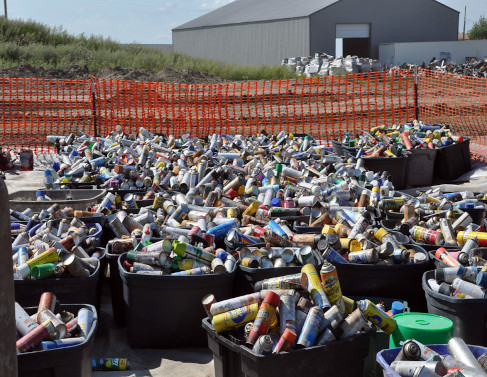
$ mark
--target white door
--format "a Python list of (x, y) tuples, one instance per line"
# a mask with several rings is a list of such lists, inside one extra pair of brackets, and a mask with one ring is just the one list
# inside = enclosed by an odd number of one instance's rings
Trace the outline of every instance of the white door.
[(336, 24), (336, 38), (370, 38), (370, 24)]

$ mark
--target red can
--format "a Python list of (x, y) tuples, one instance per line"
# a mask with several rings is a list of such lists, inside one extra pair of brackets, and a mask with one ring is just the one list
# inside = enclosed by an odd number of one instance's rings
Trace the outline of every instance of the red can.
[(55, 312), (56, 302), (57, 304), (57, 299), (54, 293), (48, 292), (44, 292), (41, 296), (38, 307), (38, 309), (37, 313), (45, 309), (49, 309), (51, 312)]
[(255, 226), (253, 229), (253, 235), (257, 237), (264, 237), (266, 233), (266, 229), (263, 229), (265, 228), (259, 226)]
[(20, 353), (32, 351), (43, 341), (47, 339), (52, 339), (55, 333), (55, 329), (53, 324), (48, 320), (47, 320), (41, 324), (16, 342), (16, 347)]

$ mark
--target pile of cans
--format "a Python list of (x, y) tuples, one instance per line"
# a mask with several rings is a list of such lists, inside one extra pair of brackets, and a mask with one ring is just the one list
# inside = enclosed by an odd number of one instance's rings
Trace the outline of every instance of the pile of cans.
[(366, 298), (356, 302), (342, 295), (339, 280), (335, 267), (326, 262), (318, 274), (314, 265), (308, 263), (302, 267), (300, 273), (263, 280), (255, 285), (255, 293), (217, 302), (212, 294), (205, 296), (202, 302), (216, 333), (225, 333), (230, 334), (240, 340), (254, 352), (261, 355), (284, 352), (326, 344), (352, 336), (373, 324), (390, 335), (396, 328), (396, 322), (392, 317), (392, 313), (386, 313), (385, 308), (376, 305)]
[(445, 376), (449, 377), (472, 376), (487, 376), (487, 351), (477, 358), (461, 338), (455, 337), (448, 340), (447, 349), (450, 354), (442, 355), (431, 348), (414, 339), (410, 339), (404, 342), (400, 351), (394, 361), (390, 364), (390, 368), (397, 374), (404, 377), (432, 377)]
[[(450, 252), (443, 248), (439, 248), (436, 252), (436, 258), (449, 266), (435, 269), (435, 279), (429, 279), (428, 283), (431, 289), (436, 292), (448, 296), (460, 298), (485, 298), (487, 285), (487, 266), (484, 264), (485, 260), (479, 255), (479, 251), (472, 250), (470, 253), (460, 252)], [(461, 264), (461, 260), (465, 265)]]
[[(29, 220), (23, 231), (18, 234), (12, 243), (13, 253), (12, 257), (14, 268), (14, 279), (30, 279), (39, 280), (54, 277), (58, 278), (71, 277), (87, 277), (94, 273), (98, 267), (102, 255), (97, 248), (99, 241), (95, 235), (101, 233), (102, 229), (99, 224), (92, 224), (88, 225), (76, 217), (69, 220), (65, 217), (58, 221), (49, 220), (41, 224), (37, 215), (33, 215)], [(59, 209), (60, 213), (66, 216), (66, 212)], [(28, 231), (32, 234), (30, 238)]]
[(94, 324), (95, 315), (93, 311), (87, 308), (82, 308), (75, 314), (61, 308), (58, 301), (53, 293), (46, 292), (41, 295), (37, 311), (30, 316), (19, 303), (15, 303), (15, 316), (18, 339), (16, 343), (17, 353), (22, 353), (43, 350), (47, 350), (75, 346), (85, 342)]
[(413, 122), (389, 126), (384, 125), (372, 128), (369, 132), (363, 130), (358, 134), (352, 135), (346, 132), (341, 141), (342, 144), (350, 148), (357, 148), (357, 153), (356, 158), (363, 157), (398, 157), (406, 154), (408, 150), (425, 148), (432, 149), (436, 149), (464, 141), (463, 137), (455, 134), (449, 126), (441, 124), (427, 124), (421, 121), (414, 120)]

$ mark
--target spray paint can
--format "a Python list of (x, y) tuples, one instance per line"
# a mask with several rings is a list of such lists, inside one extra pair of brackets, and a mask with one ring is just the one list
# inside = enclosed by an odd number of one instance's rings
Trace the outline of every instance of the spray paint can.
[(374, 324), (378, 327), (383, 331), (389, 335), (393, 333), (396, 327), (396, 321), (373, 303), (370, 300), (366, 299), (364, 300), (357, 301), (357, 306), (368, 320)]
[(280, 300), (280, 296), (273, 292), (269, 291), (264, 298), (263, 302), (261, 304), (257, 315), (254, 321), (253, 327), (247, 339), (247, 344), (255, 344), (259, 336), (266, 334), (272, 321), (273, 317), (275, 314), (276, 308)]
[(48, 320), (47, 320), (35, 328), (16, 342), (16, 347), (19, 352), (22, 353), (34, 350), (42, 341), (52, 339), (55, 334), (55, 329), (52, 323)]
[(15, 301), (15, 313), (16, 327), (17, 331), (21, 337), (25, 336), (36, 328), (39, 325), (31, 319), (31, 318), (19, 304)]
[(59, 339), (63, 339), (67, 334), (67, 328), (65, 324), (59, 319), (55, 316), (53, 312), (48, 309), (44, 309), (36, 314), (36, 323), (42, 323), (46, 321), (50, 321), (53, 325), (55, 329), (55, 334), (53, 338), (56, 340)]
[(453, 357), (470, 367), (475, 369), (479, 371), (483, 371), (482, 367), (481, 367), (476, 358), (472, 353), (462, 338), (454, 337), (450, 339), (447, 345), (448, 350)]
[(415, 226), (411, 228), (410, 232), (413, 237), (416, 241), (420, 241), (427, 244), (436, 245), (442, 245), (444, 241), (442, 233), (426, 228), (424, 228), (419, 226)]
[(93, 326), (94, 320), (94, 313), (90, 310), (86, 308), (81, 308), (78, 312), (78, 325), (80, 326), (82, 333), (87, 338)]
[(203, 267), (195, 268), (178, 272), (172, 273), (171, 276), (182, 276), (195, 275), (199, 275), (210, 274), (211, 272), (210, 268), (206, 266)]
[(485, 290), (477, 285), (466, 281), (464, 281), (458, 278), (455, 278), (452, 283), (452, 287), (455, 289), (459, 290), (461, 292), (474, 298), (485, 298), (486, 294)]
[(322, 267), (320, 271), (320, 275), (324, 290), (329, 300), (331, 305), (336, 305), (342, 314), (345, 312), (345, 305), (342, 297), (342, 293), (340, 284), (337, 272), (335, 267), (331, 263), (325, 262)]
[(289, 328), (285, 328), (285, 329), (278, 342), (273, 352), (274, 353), (278, 354), (282, 352), (286, 352), (292, 345), (296, 339), (297, 335), (295, 331), (294, 331)]
[(86, 341), (86, 337), (78, 337), (76, 338), (72, 338), (60, 339), (49, 341), (41, 341), (40, 345), (43, 350), (47, 350), (68, 347), (75, 346), (81, 344)]
[(270, 334), (260, 336), (254, 345), (252, 349), (253, 352), (259, 355), (267, 355), (271, 354), (274, 348), (277, 343), (279, 338), (278, 338), (277, 334), (272, 333)]
[(435, 253), (435, 257), (445, 263), (453, 267), (460, 267), (460, 263), (444, 248), (438, 248), (436, 252)]
[(174, 253), (181, 257), (188, 257), (194, 259), (203, 263), (210, 266), (212, 261), (216, 258), (216, 256), (202, 249), (196, 247), (190, 244), (175, 240), (177, 241), (173, 241), (172, 246)]
[(307, 264), (301, 268), (301, 284), (304, 289), (307, 289), (311, 296), (315, 305), (316, 305), (323, 309), (327, 309), (331, 307), (330, 303), (327, 297), (315, 268), (315, 266), (311, 264)]
[(261, 301), (261, 297), (259, 292), (241, 296), (217, 302), (212, 304), (210, 311), (211, 315), (215, 316), (219, 314), (231, 311), (241, 307), (248, 306), (256, 303), (260, 305)]
[(280, 330), (281, 336), (283, 335), (286, 329), (291, 329), (294, 333), (296, 330), (295, 324), (296, 318), (295, 308), (296, 304), (295, 299), (293, 295), (281, 295), (281, 299), (279, 303), (279, 308)]
[(220, 333), (231, 329), (240, 327), (255, 319), (259, 310), (259, 303), (253, 303), (255, 304), (248, 305), (226, 312), (219, 314), (213, 316), (213, 324), (215, 332)]
[(353, 335), (362, 329), (367, 323), (367, 321), (363, 314), (359, 308), (358, 308), (350, 314), (343, 322), (340, 327), (342, 333), (339, 339), (342, 339)]
[(287, 275), (279, 277), (266, 279), (255, 283), (254, 288), (255, 291), (259, 291), (263, 289), (271, 290), (278, 289), (295, 289), (301, 286), (302, 273)]
[(302, 330), (298, 339), (297, 345), (305, 348), (312, 347), (315, 343), (322, 326), (323, 318), (323, 312), (321, 308), (317, 306), (313, 306), (309, 311), (305, 322)]
[[(348, 253), (348, 263), (369, 264), (374, 264), (378, 262), (379, 258), (379, 256), (377, 250), (373, 249), (369, 249), (367, 250), (357, 251)], [(403, 249), (398, 249), (401, 250)]]

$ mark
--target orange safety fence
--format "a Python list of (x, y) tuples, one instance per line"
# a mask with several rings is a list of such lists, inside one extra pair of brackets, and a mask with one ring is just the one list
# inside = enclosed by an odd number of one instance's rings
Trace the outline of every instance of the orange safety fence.
[(382, 124), (400, 123), (414, 118), (414, 72), (407, 70), (378, 72), (303, 79), (194, 85), (171, 83), (92, 79), (95, 90), (92, 94), (92, 80), (2, 79), (0, 128), (4, 131), (1, 140), (0, 145), (11, 148), (28, 147), (40, 150), (50, 148), (45, 139), (47, 135), (65, 135), (78, 130), (94, 135), (96, 113), (96, 127), (98, 135), (104, 136), (120, 124), (126, 132), (135, 132), (141, 126), (153, 132), (177, 135), (187, 133), (198, 136), (216, 133), (239, 133), (249, 135), (264, 130), (270, 133), (280, 132), (307, 133), (326, 141), (341, 136), (345, 132), (356, 132)]
[(16, 78), (0, 78), (0, 146), (11, 149), (23, 147), (27, 147), (37, 150), (47, 149), (46, 136), (50, 134), (61, 135), (66, 135), (79, 129), (88, 132), (92, 131), (92, 112), (90, 102), (90, 82), (85, 80), (63, 80)]
[(470, 146), (471, 153), (474, 158), (487, 161), (487, 79), (470, 77), (460, 75), (420, 69), (418, 73), (418, 88), (419, 118), (428, 123), (440, 123), (450, 125), (457, 135), (467, 136), (471, 139)]
[[(152, 132), (177, 135), (188, 133), (195, 136), (226, 133), (254, 134), (262, 130), (272, 133), (280, 132), (307, 133), (326, 141), (339, 137), (346, 132), (353, 133), (382, 124), (397, 124), (415, 118), (414, 70), (401, 70), (302, 79), (214, 84), (186, 84), (96, 79), (78, 80), (24, 78), (0, 78), (0, 145), (7, 148), (29, 147), (38, 151), (54, 149), (46, 143), (46, 135), (67, 135), (78, 130), (94, 135), (96, 129), (98, 135), (107, 135), (118, 123), (130, 134), (142, 126)], [(487, 160), (487, 79), (482, 79), (418, 69), (418, 89), (419, 119), (429, 123), (442, 123), (450, 125), (457, 134), (470, 137), (472, 157)]]

